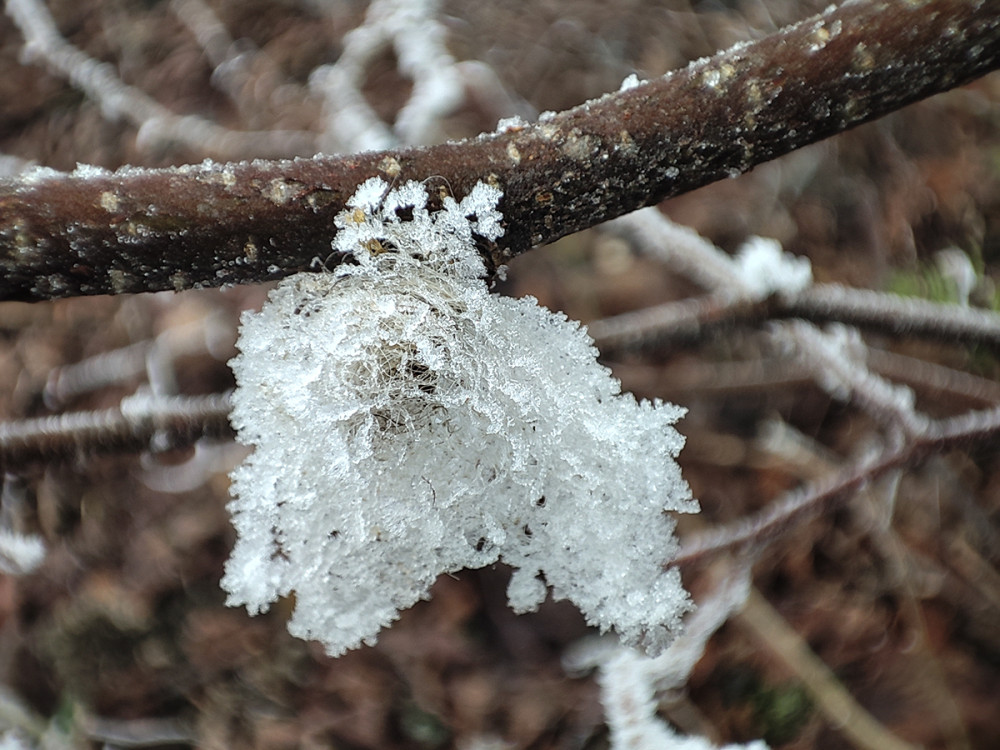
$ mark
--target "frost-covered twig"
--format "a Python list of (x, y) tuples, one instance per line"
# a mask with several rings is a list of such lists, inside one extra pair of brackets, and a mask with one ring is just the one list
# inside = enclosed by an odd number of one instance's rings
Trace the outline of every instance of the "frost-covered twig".
[[(698, 609), (686, 621), (684, 631), (664, 653), (652, 658), (620, 644), (598, 639), (588, 639), (572, 648), (564, 657), (564, 666), (571, 674), (597, 667), (605, 715), (611, 734), (611, 745), (614, 750), (712, 750), (712, 745), (702, 738), (679, 736), (656, 715), (657, 694), (682, 687), (704, 652), (708, 640), (732, 613), (742, 608), (750, 591), (749, 567), (721, 582), (710, 598), (698, 604)], [(739, 748), (764, 750), (766, 745), (759, 741), (744, 745), (726, 745), (727, 750)]]
[[(226, 28), (210, 6), (202, 0), (170, 0), (170, 9), (195, 37), (214, 69), (222, 66), (241, 67), (240, 55), (237, 51), (235, 42)], [(234, 89), (227, 89), (232, 96), (239, 92), (239, 86)]]
[(197, 115), (177, 115), (157, 102), (144, 92), (123, 82), (110, 64), (97, 61), (72, 45), (60, 34), (50, 13), (41, 0), (7, 0), (5, 7), (7, 13), (20, 29), (25, 39), (25, 50), (29, 58), (41, 61), (66, 78), (100, 106), (105, 118), (128, 120), (139, 129), (137, 141), (149, 145), (172, 141), (183, 143), (202, 153), (226, 159), (247, 158), (251, 156), (274, 157), (312, 154), (316, 152), (315, 136), (297, 131), (235, 131), (224, 128)]
[(168, 328), (153, 338), (92, 356), (80, 361), (53, 369), (49, 373), (43, 394), (44, 401), (50, 409), (57, 409), (80, 395), (132, 380), (145, 372), (152, 390), (159, 395), (174, 395), (173, 388), (161, 388), (156, 377), (172, 381), (174, 377), (172, 365), (177, 358), (206, 352), (221, 360), (231, 356), (234, 335), (230, 326), (222, 322), (219, 317), (210, 315), (192, 322)]
[(103, 747), (134, 748), (195, 744), (197, 740), (194, 730), (185, 720), (178, 718), (160, 718), (114, 719), (89, 714), (80, 709), (75, 712), (75, 728), (91, 742), (101, 743)]
[(975, 402), (981, 407), (1000, 403), (1000, 382), (968, 373), (949, 367), (913, 357), (883, 350), (869, 346), (867, 350), (867, 362), (870, 369), (889, 379), (905, 383), (916, 390), (937, 394), (946, 394)]
[[(214, 86), (226, 93), (237, 106), (246, 123), (259, 122), (268, 110), (276, 88), (280, 86), (287, 95), (303, 99), (307, 94), (304, 88), (286, 79), (274, 62), (248, 39), (234, 40), (214, 11), (204, 0), (171, 0), (170, 8), (196, 39), (212, 67), (211, 80)], [(301, 137), (311, 150), (304, 152), (288, 151), (287, 156), (296, 153), (310, 154), (317, 148), (317, 139), (310, 134), (302, 133)]]
[(674, 345), (704, 340), (712, 331), (766, 320), (771, 307), (769, 301), (728, 295), (711, 295), (666, 303), (590, 322), (588, 330), (605, 355), (628, 350), (655, 350)]
[(995, 349), (1000, 348), (1000, 314), (992, 311), (862, 289), (855, 289), (834, 284), (816, 285), (796, 296), (776, 304), (772, 317), (795, 317), (817, 322), (838, 322), (865, 329), (898, 334), (915, 335), (955, 342), (982, 343)]
[[(320, 150), (327, 153), (392, 148), (401, 145), (425, 145), (441, 139), (434, 126), (462, 99), (462, 81), (454, 60), (444, 47), (445, 28), (435, 19), (439, 9), (437, 0), (372, 0), (363, 24), (344, 36), (342, 54), (334, 64), (317, 68), (310, 77), (310, 87), (323, 95), (325, 126), (319, 140)], [(406, 103), (399, 112), (392, 127), (380, 119), (361, 91), (368, 68), (382, 52), (390, 47), (394, 50), (400, 71), (414, 82), (412, 91)]]
[[(743, 282), (731, 258), (707, 239), (694, 230), (670, 220), (655, 208), (648, 208), (617, 219), (604, 225), (601, 229), (622, 236), (644, 253), (660, 260), (674, 271), (714, 293), (730, 298), (743, 297), (744, 287)], [(634, 325), (639, 333), (646, 327), (635, 321)], [(656, 325), (651, 320), (649, 327)]]
[[(81, 173), (74, 179), (40, 173), (0, 183), (0, 299), (45, 299), (68, 296), (210, 286), (278, 278), (309, 267), (314, 259), (335, 265), (329, 251), (332, 219), (363, 180), (378, 173), (400, 181), (432, 178), (461, 199), (482, 179), (502, 187), (507, 231), (495, 244), (483, 241), (481, 249), (494, 268), (527, 249), (749, 168), (979, 76), (1000, 65), (1000, 20), (988, 2), (873, 0), (847, 3), (759, 41), (738, 46), (663, 77), (602, 98), (528, 126), (482, 138), (417, 150), (287, 162), (262, 162), (181, 170), (126, 170), (115, 174)], [(108, 73), (91, 62), (79, 70), (101, 78)], [(31, 0), (11, 0), (18, 8)]]
[(891, 293), (849, 288), (838, 284), (815, 284), (796, 294), (754, 300), (729, 293), (680, 302), (669, 302), (590, 323), (594, 337), (610, 349), (654, 349), (675, 342), (684, 342), (719, 325), (751, 325), (765, 319), (797, 318), (817, 323), (836, 322), (883, 333), (931, 338), (950, 342), (979, 343), (1000, 349), (1000, 314), (992, 311), (900, 296)]
[(230, 393), (205, 396), (144, 397), (134, 396), (124, 400), (120, 407), (101, 411), (79, 412), (0, 423), (0, 467), (7, 471), (17, 471), (30, 464), (71, 460), (78, 457), (99, 454), (146, 450), (164, 450), (188, 445), (203, 437), (231, 438), (232, 432), (228, 419), (231, 403)]
[(1000, 407), (992, 409), (968, 412), (956, 417), (929, 421), (922, 433), (886, 450), (873, 460), (867, 456), (828, 476), (821, 478), (787, 494), (757, 514), (728, 525), (688, 538), (674, 563), (682, 567), (699, 564), (707, 558), (728, 551), (741, 551), (753, 556), (781, 537), (788, 529), (818, 515), (832, 504), (841, 501), (869, 482), (891, 470), (957, 445), (970, 445), (996, 439), (1000, 433)]
[(901, 430), (910, 437), (920, 436), (926, 431), (928, 419), (916, 411), (913, 392), (908, 387), (896, 385), (869, 371), (866, 365), (866, 347), (856, 329), (838, 325), (822, 332), (810, 324), (800, 321), (792, 321), (771, 326), (772, 339), (777, 343), (792, 349), (795, 357), (812, 371), (815, 382), (835, 398), (844, 401), (853, 401), (891, 430)]

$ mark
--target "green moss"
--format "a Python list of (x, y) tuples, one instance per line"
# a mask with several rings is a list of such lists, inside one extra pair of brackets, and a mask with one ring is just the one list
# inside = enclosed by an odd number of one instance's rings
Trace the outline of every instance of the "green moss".
[(813, 713), (813, 706), (803, 687), (796, 682), (772, 687), (763, 687), (755, 693), (751, 701), (754, 708), (754, 716), (763, 737), (769, 745), (776, 746), (792, 741), (798, 736)]
[[(960, 302), (957, 287), (954, 281), (942, 273), (935, 262), (926, 262), (911, 270), (899, 270), (894, 273), (886, 286), (886, 291), (902, 296), (920, 298), (937, 302), (954, 304)], [(993, 280), (985, 276), (985, 268), (981, 252), (974, 247), (968, 254), (976, 275), (976, 286), (972, 291), (970, 301), (974, 306), (1000, 312), (1000, 292)]]
[(760, 673), (748, 666), (730, 671), (723, 679), (723, 694), (725, 705), (733, 707), (748, 707), (753, 718), (753, 736), (761, 737), (773, 748), (793, 741), (798, 737), (813, 714), (813, 706), (804, 688), (799, 682), (791, 681), (773, 685), (766, 683)]
[[(886, 290), (901, 296), (919, 298), (947, 304), (959, 303), (957, 288), (954, 281), (943, 274), (934, 262), (923, 263), (915, 270), (897, 272), (890, 280)], [(973, 250), (968, 254), (976, 275), (976, 284), (970, 294), (969, 302), (973, 307), (1000, 312), (1000, 286), (984, 273), (985, 268), (980, 252)], [(982, 377), (995, 378), (1000, 364), (996, 354), (990, 347), (977, 344), (969, 344), (967, 348), (968, 358), (966, 365), (969, 371)]]
[(887, 285), (887, 291), (902, 296), (920, 298), (945, 303), (958, 303), (957, 289), (953, 281), (943, 276), (939, 270), (933, 264), (924, 264), (920, 268), (910, 271), (901, 271), (894, 274)]
[(432, 750), (446, 746), (451, 738), (449, 730), (436, 715), (423, 710), (411, 701), (407, 701), (402, 707), (399, 717), (399, 727), (402, 734), (410, 741), (415, 743), (421, 748)]

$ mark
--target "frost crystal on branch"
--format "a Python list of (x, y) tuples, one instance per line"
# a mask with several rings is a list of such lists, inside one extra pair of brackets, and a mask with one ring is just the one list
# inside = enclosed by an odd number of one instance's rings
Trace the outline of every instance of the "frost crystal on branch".
[(578, 325), (537, 305), (534, 300), (491, 296), (480, 279), (485, 269), (473, 243), (476, 235), (493, 240), (502, 234), (499, 189), (480, 183), (460, 202), (446, 197), (442, 211), (429, 213), (425, 188), (413, 181), (392, 190), (378, 177), (363, 183), (338, 219), (334, 249), (355, 257), (331, 273), (298, 275), (279, 284), (258, 314), (245, 314), (233, 368), (238, 382), (232, 419), (241, 440), (256, 450), (233, 474), (232, 516), (239, 535), (223, 581), (230, 602), (256, 613), (294, 591), (297, 604), (288, 628), (294, 635), (322, 641), (332, 655), (374, 640), (379, 630), (427, 593), (438, 574), (504, 561), (515, 569), (508, 591), (511, 607), (520, 612), (536, 609), (550, 588), (554, 597), (571, 599), (595, 627), (617, 630), (625, 642), (659, 652), (669, 643), (689, 603), (676, 570), (663, 570), (676, 550), (673, 521), (664, 511), (697, 511), (674, 459), (684, 442), (673, 426), (684, 410), (668, 404), (635, 401), (597, 360), (592, 341)]

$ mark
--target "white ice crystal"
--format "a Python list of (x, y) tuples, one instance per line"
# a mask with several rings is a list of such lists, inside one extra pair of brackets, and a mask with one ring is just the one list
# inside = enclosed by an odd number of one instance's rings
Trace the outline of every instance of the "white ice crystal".
[(645, 81), (641, 81), (635, 73), (632, 73), (623, 80), (619, 88), (619, 91), (626, 91), (640, 86)]
[(812, 282), (811, 264), (808, 258), (794, 256), (783, 251), (780, 243), (773, 239), (755, 236), (748, 239), (739, 249), (734, 261), (742, 282), (755, 297), (764, 297), (774, 293), (793, 295), (810, 286)]
[(32, 572), (40, 566), (46, 555), (46, 546), (42, 538), (36, 535), (18, 533), (8, 529), (0, 529), (0, 572), (12, 575), (23, 575)]
[(697, 510), (674, 460), (684, 441), (672, 426), (684, 410), (668, 404), (635, 401), (596, 359), (596, 349), (580, 325), (538, 306), (533, 299), (513, 299), (488, 294), (473, 235), (493, 240), (502, 234), (499, 189), (479, 183), (461, 203), (446, 197), (442, 211), (429, 213), (425, 188), (414, 181), (393, 189), (377, 177), (360, 186), (338, 219), (334, 249), (354, 257), (330, 273), (297, 275), (278, 285), (260, 312), (245, 314), (233, 368), (238, 382), (232, 419), (241, 441), (256, 448), (233, 475), (232, 517), (238, 536), (223, 582), (231, 603), (257, 613), (295, 591), (295, 610), (288, 629), (299, 637), (321, 640), (332, 655), (374, 640), (381, 628), (423, 597), (439, 574), (503, 561), (515, 569), (508, 590), (511, 607), (520, 612), (536, 609), (548, 593), (573, 601), (595, 627), (616, 630), (625, 642), (659, 653), (668, 643), (689, 603), (676, 570), (663, 570), (676, 550), (673, 520), (664, 512)]

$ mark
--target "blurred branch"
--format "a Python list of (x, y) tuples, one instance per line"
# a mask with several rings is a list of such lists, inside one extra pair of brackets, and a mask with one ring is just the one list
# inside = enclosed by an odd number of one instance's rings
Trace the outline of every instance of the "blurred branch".
[(197, 740), (193, 730), (183, 719), (167, 718), (115, 719), (87, 714), (82, 708), (78, 708), (74, 713), (78, 730), (93, 742), (101, 742), (104, 747), (133, 748), (194, 744)]
[(656, 305), (593, 321), (587, 324), (588, 332), (605, 356), (627, 351), (642, 350), (653, 351), (679, 345), (704, 341), (709, 334), (717, 330), (758, 323), (768, 318), (770, 303), (768, 299), (761, 300), (722, 294), (711, 294)]
[(728, 525), (715, 528), (687, 541), (671, 565), (688, 566), (697, 565), (720, 553), (738, 551), (753, 557), (793, 527), (818, 516), (830, 507), (892, 469), (913, 463), (928, 455), (939, 453), (956, 446), (976, 444), (989, 440), (996, 441), (1000, 432), (1000, 407), (987, 410), (969, 412), (957, 417), (928, 421), (921, 434), (884, 450), (873, 460), (870, 455), (854, 462), (826, 477), (817, 480), (789, 493), (757, 514)]
[(1000, 351), (1000, 314), (992, 311), (862, 289), (855, 289), (833, 284), (814, 285), (795, 297), (777, 303), (773, 317), (795, 317), (817, 322), (833, 321), (848, 324), (859, 328), (901, 335), (918, 335), (945, 341), (983, 344)]
[(226, 393), (203, 396), (182, 396), (160, 397), (135, 396), (125, 399), (118, 408), (99, 411), (80, 412), (0, 423), (0, 469), (14, 471), (32, 463), (64, 461), (89, 455), (153, 450), (160, 451), (189, 445), (203, 437), (231, 438), (232, 430), (227, 419), (231, 407), (230, 394)]
[(855, 747), (871, 750), (916, 750), (914, 746), (895, 736), (851, 696), (843, 684), (813, 651), (806, 642), (785, 620), (757, 590), (753, 589), (743, 610), (735, 616), (738, 622), (746, 628), (761, 647), (774, 655), (797, 676), (830, 723), (849, 738)]
[(494, 245), (481, 247), (494, 267), (531, 248), (728, 176), (970, 80), (1000, 66), (1000, 20), (991, 3), (962, 0), (850, 2), (756, 42), (738, 46), (663, 77), (543, 119), (538, 123), (475, 139), (421, 149), (275, 162), (260, 161), (157, 170), (126, 168), (115, 173), (86, 168), (68, 176), (43, 170), (0, 182), (0, 299), (38, 300), (81, 295), (179, 289), (275, 279), (338, 259), (329, 257), (334, 218), (362, 180), (381, 173), (395, 180), (428, 180), (461, 198), (481, 179), (500, 185), (507, 233)]
[(144, 92), (121, 81), (113, 67), (92, 58), (66, 41), (60, 34), (50, 13), (40, 0), (6, 0), (6, 12), (21, 30), (25, 40), (27, 57), (40, 59), (66, 77), (92, 100), (99, 104), (106, 117), (129, 121), (139, 129), (139, 139), (154, 143), (178, 141), (225, 158), (236, 158), (251, 153), (263, 155), (305, 154), (314, 153), (316, 139), (313, 134), (294, 131), (233, 131), (196, 115), (177, 115)]
[(894, 384), (869, 370), (867, 366), (867, 349), (856, 329), (838, 325), (821, 331), (805, 321), (794, 320), (773, 326), (771, 333), (772, 342), (786, 351), (790, 351), (800, 363), (811, 371), (815, 382), (834, 398), (851, 401), (879, 423), (891, 435), (915, 439), (927, 432), (929, 418), (916, 410), (913, 392), (907, 387)]
[(942, 365), (908, 356), (871, 347), (867, 349), (867, 364), (871, 369), (884, 377), (907, 384), (915, 390), (935, 394), (946, 394), (973, 402), (981, 406), (991, 405), (1000, 403), (1000, 383), (990, 379), (974, 375)]
[[(309, 87), (324, 99), (323, 133), (319, 138), (320, 150), (326, 152), (361, 151), (393, 148), (401, 144), (422, 145), (440, 140), (439, 123), (463, 98), (462, 78), (454, 59), (445, 48), (446, 29), (438, 19), (439, 0), (371, 0), (364, 23), (345, 35), (342, 41), (343, 49), (335, 64), (319, 66), (310, 73)], [(382, 120), (366, 99), (363, 88), (370, 64), (381, 54), (391, 49), (397, 59), (399, 71), (413, 82), (412, 93), (391, 125)]]
[(1000, 314), (992, 311), (862, 289), (855, 289), (835, 284), (816, 284), (794, 295), (778, 294), (764, 300), (756, 300), (730, 295), (714, 295), (662, 304), (592, 322), (588, 328), (603, 352), (657, 348), (702, 339), (709, 330), (787, 318), (797, 318), (817, 323), (834, 322), (895, 335), (919, 336), (951, 342), (978, 343), (1000, 351)]

